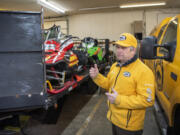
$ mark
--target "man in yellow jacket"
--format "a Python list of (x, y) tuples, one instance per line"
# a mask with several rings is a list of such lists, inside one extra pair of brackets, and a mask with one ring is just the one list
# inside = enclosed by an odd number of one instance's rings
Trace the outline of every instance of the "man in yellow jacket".
[(112, 127), (113, 135), (142, 135), (146, 108), (152, 106), (154, 103), (155, 98), (154, 83), (154, 76), (151, 70), (139, 59), (138, 59), (136, 54), (137, 42), (136, 38), (132, 35), (128, 33), (124, 33), (120, 35), (120, 39), (115, 42), (116, 48), (116, 53), (117, 61), (111, 67), (107, 77), (106, 77), (99, 73), (99, 71), (96, 65), (90, 69), (90, 76), (96, 84), (103, 88), (107, 90), (108, 105), (109, 109), (107, 115), (108, 120), (112, 121)]

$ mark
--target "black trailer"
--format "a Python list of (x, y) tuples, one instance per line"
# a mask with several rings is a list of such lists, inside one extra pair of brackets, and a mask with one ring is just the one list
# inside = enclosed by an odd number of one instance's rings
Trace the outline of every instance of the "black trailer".
[[(33, 110), (39, 108), (45, 107), (48, 102), (48, 97), (46, 91), (46, 86), (44, 57), (42, 45), (41, 26), (41, 13), (33, 12), (19, 12), (1, 11), (0, 14), (0, 120), (1, 124), (5, 118), (12, 115), (13, 116), (23, 112)], [(2, 130), (0, 124), (0, 134), (9, 134), (11, 133)]]

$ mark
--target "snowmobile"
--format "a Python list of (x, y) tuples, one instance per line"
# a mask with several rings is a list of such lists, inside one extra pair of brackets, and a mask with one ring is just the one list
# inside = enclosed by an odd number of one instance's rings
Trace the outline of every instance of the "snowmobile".
[[(98, 40), (91, 37), (85, 37), (81, 42), (79, 46), (77, 46), (76, 50), (79, 50), (84, 52), (87, 53), (88, 57), (88, 62), (87, 67), (90, 67), (94, 65), (95, 64), (97, 64), (99, 68), (100, 66), (101, 68), (101, 65), (105, 67), (105, 63), (106, 64), (108, 60), (109, 50), (109, 41), (108, 39)], [(101, 42), (102, 43), (101, 45), (103, 46), (100, 46), (100, 44)]]
[(85, 37), (82, 41), (82, 47), (85, 48), (86, 52), (87, 51), (89, 58), (89, 62), (91, 62), (99, 64), (102, 62), (103, 58), (103, 52), (102, 47), (101, 49), (98, 45), (98, 43), (97, 39), (96, 39), (89, 37)]
[(60, 28), (56, 26), (53, 26), (48, 32), (46, 40), (44, 44), (45, 48), (45, 53), (46, 73), (47, 83), (48, 88), (48, 92), (52, 94), (56, 94), (61, 92), (67, 89), (72, 89), (77, 86), (76, 82), (82, 80), (82, 75), (80, 78), (79, 74), (86, 70), (86, 66), (88, 58), (86, 53), (77, 51), (73, 52), (72, 48), (73, 48), (74, 45), (73, 38), (77, 38), (67, 35), (63, 34), (60, 32)]

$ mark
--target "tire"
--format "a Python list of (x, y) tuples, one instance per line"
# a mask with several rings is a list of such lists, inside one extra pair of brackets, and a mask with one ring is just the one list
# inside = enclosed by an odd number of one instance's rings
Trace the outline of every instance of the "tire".
[(32, 117), (34, 119), (41, 122), (43, 124), (56, 124), (61, 113), (64, 103), (66, 99), (66, 96), (61, 97), (59, 100), (58, 98), (57, 105), (58, 103), (58, 108), (53, 107), (55, 106), (51, 106), (47, 109), (49, 110), (39, 109), (35, 110), (30, 114)]
[(168, 126), (167, 129), (167, 133), (165, 134), (170, 135), (176, 135), (174, 133), (174, 129), (173, 128)]
[(44, 124), (56, 124), (61, 113), (64, 103), (64, 102), (66, 98), (66, 96), (61, 97), (63, 98), (58, 99), (57, 104), (58, 104), (58, 108), (53, 107), (55, 106), (50, 107), (46, 113), (44, 118), (43, 121)]
[(168, 127), (167, 130), (167, 135), (179, 135), (180, 133), (180, 127), (179, 129), (180, 121), (180, 108), (179, 106), (176, 110), (175, 114), (174, 123), (173, 127)]
[(180, 124), (180, 108), (178, 108), (175, 114), (174, 125), (174, 135), (179, 135), (180, 133), (180, 126), (179, 128)]

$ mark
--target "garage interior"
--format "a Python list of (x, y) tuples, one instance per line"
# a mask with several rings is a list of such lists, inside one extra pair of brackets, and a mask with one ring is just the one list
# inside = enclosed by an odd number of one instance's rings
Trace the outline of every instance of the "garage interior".
[[(159, 1), (155, 0), (90, 0), (39, 0), (0, 0), (0, 15), (4, 13), (8, 15), (11, 19), (11, 14), (18, 13), (18, 12), (26, 18), (26, 14), (40, 15), (41, 23), (37, 26), (42, 28), (39, 32), (41, 39), (42, 46), (47, 43), (47, 38), (42, 34), (54, 27), (59, 26), (56, 30), (71, 37), (75, 37), (74, 43), (79, 44), (86, 37), (92, 37), (93, 39), (97, 39), (103, 49), (106, 50), (106, 44), (109, 44), (109, 49), (112, 53), (112, 59), (104, 64), (103, 62), (99, 64), (102, 65), (102, 71), (105, 76), (108, 73), (110, 66), (116, 61), (115, 56), (115, 46), (113, 46), (113, 42), (119, 39), (120, 33), (127, 32), (133, 34), (138, 40), (139, 47), (141, 41), (144, 37), (149, 36), (154, 28), (159, 24), (167, 17), (174, 17), (180, 13), (180, 0), (163, 0)], [(63, 88), (64, 94), (58, 93), (56, 97), (49, 99), (54, 101), (48, 107), (42, 104), (41, 107), (29, 108), (10, 108), (6, 110), (0, 107), (0, 135), (112, 135), (112, 124), (107, 120), (106, 116), (108, 108), (107, 103), (107, 98), (103, 89), (95, 85), (89, 76), (89, 68), (85, 68), (86, 72), (82, 74), (83, 78), (73, 77), (76, 82), (64, 89)], [(157, 118), (160, 114), (156, 114), (156, 110), (160, 111), (156, 101), (154, 106), (147, 109), (146, 114), (143, 135), (167, 135), (166, 131), (167, 125), (162, 119), (162, 121)], [(51, 91), (51, 82), (47, 82), (45, 76), (51, 78), (45, 71), (53, 68), (46, 67), (45, 63), (41, 73), (47, 75), (42, 75), (43, 83), (37, 85), (41, 85), (44, 89), (48, 88), (50, 92), (48, 98), (57, 91)], [(2, 85), (4, 80), (7, 85), (1, 87), (0, 93), (4, 93), (3, 87), (8, 91), (8, 76), (0, 80)], [(5, 53), (10, 54), (11, 52), (18, 53), (23, 50), (13, 52), (13, 50), (0, 49), (0, 54), (3, 58)], [(122, 7), (125, 6), (139, 5), (137, 4), (158, 4), (160, 5), (135, 7)], [(62, 10), (58, 11), (47, 5), (42, 3), (45, 2), (56, 6)], [(0, 16), (0, 28), (2, 29), (5, 22)], [(3, 37), (4, 30), (3, 28), (0, 40), (7, 39)], [(32, 50), (29, 51), (45, 53), (42, 50)], [(32, 95), (25, 91), (24, 93), (30, 98)], [(13, 94), (17, 99), (21, 93)], [(12, 23), (12, 27), (7, 28), (9, 32), (14, 28)], [(6, 46), (0, 43), (0, 48), (6, 47)], [(4, 69), (3, 62), (0, 66)], [(1, 71), (0, 76), (5, 75)], [(34, 27), (28, 27), (28, 29), (33, 29)], [(7, 22), (6, 27), (11, 23)], [(14, 80), (15, 79), (18, 74), (15, 74)], [(165, 125), (163, 128), (160, 123)], [(159, 118), (163, 119), (164, 115)], [(25, 60), (22, 64), (26, 64)], [(52, 101), (44, 101), (48, 103)], [(12, 64), (7, 62), (10, 66)], [(18, 77), (18, 79), (24, 79), (19, 77)], [(5, 102), (7, 100), (0, 100)], [(0, 98), (4, 98), (2, 95)], [(45, 61), (44, 56), (42, 57)], [(50, 72), (53, 73), (54, 70)]]

